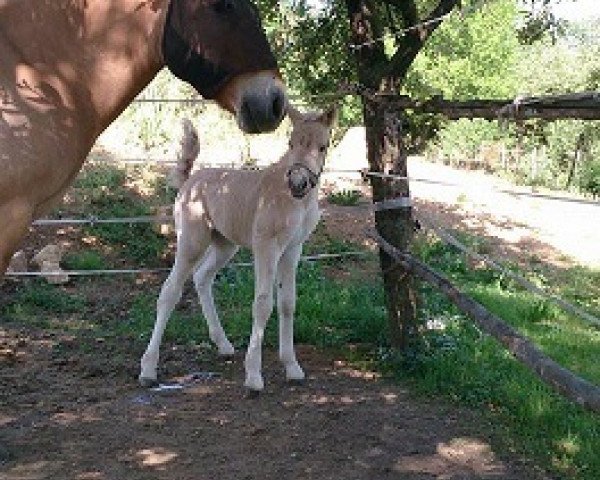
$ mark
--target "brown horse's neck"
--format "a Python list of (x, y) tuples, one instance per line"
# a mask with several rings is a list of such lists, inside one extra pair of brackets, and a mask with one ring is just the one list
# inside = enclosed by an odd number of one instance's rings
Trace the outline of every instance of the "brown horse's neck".
[[(131, 101), (154, 77), (163, 66), (161, 54), (161, 44), (168, 0), (113, 0), (109, 2), (105, 0), (86, 0), (91, 7), (87, 16), (96, 32), (109, 31), (105, 34), (101, 34), (100, 50), (96, 55), (96, 62), (91, 71), (92, 99), (100, 121), (100, 130), (106, 128)], [(90, 32), (93, 39), (98, 33)], [(110, 8), (105, 5), (110, 2)]]
[(16, 84), (30, 85), (35, 97), (30, 106), (54, 104), (59, 108), (78, 113), (81, 121), (89, 123), (86, 129), (92, 140), (107, 127), (156, 74), (163, 66), (160, 48), (168, 0), (58, 0), (41, 2), (37, 0), (0, 0), (0, 36), (5, 35), (7, 40), (17, 51), (20, 61), (15, 66)]

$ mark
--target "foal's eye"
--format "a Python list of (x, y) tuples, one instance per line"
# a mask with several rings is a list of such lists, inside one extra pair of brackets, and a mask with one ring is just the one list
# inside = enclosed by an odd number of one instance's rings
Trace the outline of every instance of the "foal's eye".
[(214, 5), (214, 9), (219, 13), (223, 14), (232, 12), (235, 8), (235, 1), (233, 0), (217, 0), (217, 1)]
[(325, 152), (327, 148), (326, 146), (323, 146), (319, 147), (319, 152), (323, 153), (324, 152)]

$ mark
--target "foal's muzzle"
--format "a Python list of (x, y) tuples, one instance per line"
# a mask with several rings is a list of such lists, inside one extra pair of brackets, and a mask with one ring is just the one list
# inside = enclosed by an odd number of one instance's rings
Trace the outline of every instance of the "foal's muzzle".
[(309, 192), (313, 188), (318, 184), (319, 178), (319, 174), (315, 174), (310, 168), (302, 164), (293, 164), (290, 168), (287, 173), (288, 186), (293, 197), (297, 199), (304, 198)]

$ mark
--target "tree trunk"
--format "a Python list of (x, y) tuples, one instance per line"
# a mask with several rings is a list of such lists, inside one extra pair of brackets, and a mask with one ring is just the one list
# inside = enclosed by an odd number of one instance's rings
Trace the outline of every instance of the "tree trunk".
[[(380, 261), (383, 277), (385, 298), (388, 316), (391, 345), (403, 351), (408, 349), (417, 332), (417, 320), (416, 295), (412, 278), (408, 273), (398, 267), (396, 263), (384, 250), (380, 250)], [(388, 173), (402, 177), (407, 177), (407, 151), (402, 139), (401, 121), (397, 113), (393, 113), (381, 102), (368, 102), (366, 108), (368, 119), (367, 137), (369, 166), (371, 171)], [(413, 228), (408, 179), (371, 177), (374, 204), (375, 203), (375, 223), (377, 231), (393, 245), (401, 251), (406, 252), (410, 245)]]
[(583, 131), (578, 137), (576, 144), (575, 150), (570, 166), (566, 183), (565, 187), (568, 188), (571, 186), (574, 178), (577, 164), (580, 163), (585, 137)]
[[(382, 38), (385, 29), (381, 17), (377, 14), (380, 7), (378, 0), (345, 0), (357, 62), (357, 75), (360, 87), (372, 93), (397, 93), (398, 84), (403, 81), (411, 64), (429, 36), (439, 25), (439, 21), (428, 21), (423, 25), (408, 31), (397, 39), (396, 51), (391, 58), (386, 55)], [(397, 120), (385, 114), (386, 109), (382, 103), (363, 95), (363, 114), (366, 133), (369, 168), (375, 172), (390, 172), (406, 177), (407, 150), (402, 143), (402, 137)], [(403, 350), (407, 348), (410, 338), (416, 330), (416, 301), (412, 281), (399, 270), (387, 254), (381, 250), (380, 257), (389, 319), (391, 345)], [(408, 184), (407, 180), (394, 180), (374, 177), (372, 181), (374, 203), (393, 199), (396, 208), (377, 210), (375, 217), (377, 228), (383, 236), (401, 250), (406, 251), (409, 245), (412, 232), (412, 226)], [(404, 27), (415, 27), (419, 21), (415, 0), (404, 0), (400, 2), (387, 2), (398, 10), (404, 22)], [(440, 0), (425, 20), (439, 17), (452, 10), (459, 0)]]

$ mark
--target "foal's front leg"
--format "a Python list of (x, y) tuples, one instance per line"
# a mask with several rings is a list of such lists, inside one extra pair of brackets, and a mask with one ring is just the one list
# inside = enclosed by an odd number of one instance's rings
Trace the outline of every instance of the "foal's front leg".
[(273, 287), (277, 263), (281, 253), (280, 249), (273, 242), (254, 249), (255, 287), (255, 294), (253, 306), (253, 326), (249, 344), (245, 359), (246, 380), (244, 386), (252, 390), (261, 391), (265, 387), (261, 372), (262, 356), (262, 343), (267, 322), (273, 310)]
[(294, 348), (293, 333), (293, 325), (296, 301), (296, 273), (297, 267), (302, 251), (302, 244), (291, 246), (286, 250), (279, 261), (277, 271), (277, 302), (279, 318), (279, 356), (285, 368), (287, 380), (303, 380), (305, 376), (304, 372), (297, 361)]

